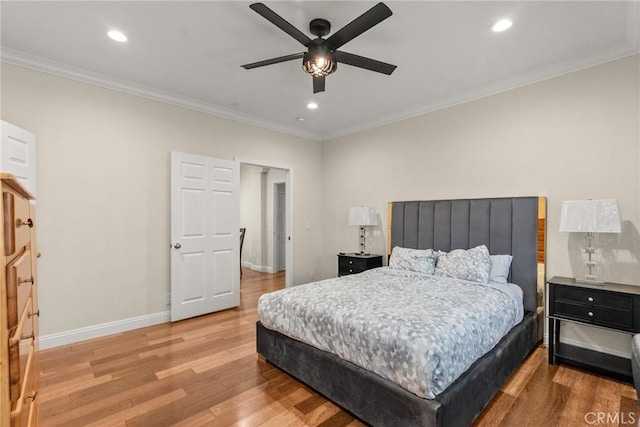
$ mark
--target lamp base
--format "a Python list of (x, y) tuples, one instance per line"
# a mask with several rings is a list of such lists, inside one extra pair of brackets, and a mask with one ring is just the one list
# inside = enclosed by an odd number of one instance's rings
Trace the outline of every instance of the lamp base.
[(604, 285), (605, 282), (594, 277), (584, 276), (586, 277), (577, 278), (574, 280), (578, 283), (581, 283), (597, 285)]

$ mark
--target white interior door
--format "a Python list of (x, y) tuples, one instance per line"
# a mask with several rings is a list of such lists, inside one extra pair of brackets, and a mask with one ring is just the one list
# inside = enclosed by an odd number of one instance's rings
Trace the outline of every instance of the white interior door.
[(36, 193), (36, 140), (33, 134), (25, 130), (6, 122), (2, 121), (1, 126), (0, 161), (0, 171), (13, 174), (35, 197)]
[(222, 310), (239, 305), (239, 206), (238, 202), (239, 184), (239, 171), (236, 162), (183, 153), (171, 152), (171, 320), (174, 321)]

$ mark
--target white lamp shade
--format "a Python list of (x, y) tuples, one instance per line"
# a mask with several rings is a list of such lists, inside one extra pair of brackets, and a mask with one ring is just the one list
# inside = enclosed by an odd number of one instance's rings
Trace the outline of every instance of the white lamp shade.
[(364, 226), (372, 226), (377, 225), (377, 217), (374, 208), (361, 206), (362, 207), (350, 207), (348, 225)]
[(585, 200), (563, 201), (559, 232), (582, 232), (605, 233), (621, 233), (621, 221), (617, 199), (605, 199), (603, 200)]

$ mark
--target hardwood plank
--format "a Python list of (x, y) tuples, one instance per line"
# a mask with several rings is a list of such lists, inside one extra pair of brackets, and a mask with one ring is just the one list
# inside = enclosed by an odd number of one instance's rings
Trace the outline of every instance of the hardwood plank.
[(160, 357), (165, 356), (174, 357), (178, 357), (182, 354), (186, 355), (191, 354), (193, 348), (196, 348), (200, 345), (210, 345), (205, 337), (201, 337), (194, 340), (182, 340), (181, 342), (167, 346), (150, 350), (145, 349), (139, 353), (140, 357), (156, 356)]
[(351, 415), (343, 411), (339, 411), (321, 423), (320, 422), (319, 427), (336, 427), (357, 426), (355, 425), (363, 426), (363, 424), (357, 420)]
[[(245, 269), (241, 286), (241, 306), (234, 309), (173, 323), (163, 324), (41, 352), (41, 426), (119, 425), (124, 426), (228, 426), (232, 425), (311, 426), (364, 426), (362, 422), (255, 354), (256, 303), (260, 295), (284, 287), (284, 274), (270, 275)], [(475, 422), (475, 427), (584, 425), (584, 416), (589, 410), (608, 411), (620, 418), (613, 425), (629, 425), (629, 417), (639, 417), (635, 389), (631, 386), (565, 366), (547, 365), (545, 347), (539, 347), (524, 362)]]
[(575, 369), (562, 365), (560, 365), (554, 376), (552, 381), (556, 383), (561, 384), (567, 387), (572, 388), (574, 385), (576, 380), (581, 377), (581, 373)]
[(64, 397), (70, 400), (69, 395), (75, 392), (83, 390), (90, 386), (110, 382), (113, 378), (109, 375), (104, 375), (96, 378), (93, 374), (87, 374), (80, 377), (75, 377), (65, 381), (61, 381), (50, 386), (44, 387), (42, 389), (38, 396), (40, 403)]
[(261, 425), (276, 417), (283, 412), (283, 409), (294, 407), (299, 402), (309, 397), (309, 392), (302, 388), (298, 388), (298, 389), (267, 405), (247, 417), (240, 419), (235, 423), (230, 425), (231, 427), (236, 426), (257, 425)]
[(628, 384), (622, 384), (621, 387), (621, 394), (626, 397), (632, 400), (637, 400), (637, 393), (634, 387)]
[(120, 405), (124, 408), (128, 407), (127, 403), (134, 406), (161, 395), (170, 393), (180, 387), (191, 383), (196, 375), (192, 372), (185, 372), (166, 380), (149, 382), (105, 397), (96, 402), (86, 405), (79, 399), (63, 404), (57, 406), (57, 415), (52, 414), (48, 414), (47, 418), (55, 421), (55, 425), (81, 425), (80, 419), (85, 421), (98, 419), (104, 416), (103, 414), (104, 410)]
[(208, 410), (204, 410), (182, 421), (173, 424), (173, 427), (187, 427), (214, 426), (218, 425), (215, 419), (215, 415)]
[(594, 414), (600, 413), (605, 414), (618, 414), (620, 409), (621, 383), (594, 375), (586, 373), (577, 377), (571, 390), (571, 395), (563, 412), (560, 422), (560, 426), (572, 426), (578, 423), (589, 424), (589, 418)]
[(55, 417), (50, 417), (46, 412), (41, 414), (40, 415), (40, 423), (43, 427), (54, 426), (58, 427), (69, 426), (81, 426), (87, 423), (98, 420), (122, 409), (131, 407), (131, 403), (125, 400), (112, 403), (108, 405), (103, 405), (98, 408), (91, 408), (91, 410), (87, 411), (83, 408), (90, 408), (91, 404), (84, 407), (80, 407), (74, 410), (62, 413)]
[(478, 417), (474, 423), (474, 426), (479, 427), (492, 427), (501, 425), (504, 418), (509, 412), (516, 398), (511, 395), (504, 392), (500, 391), (492, 400), (482, 414)]
[(593, 391), (597, 388), (598, 378), (592, 375), (580, 375), (575, 381), (571, 391), (571, 399), (566, 406), (562, 413), (559, 425), (564, 426), (571, 426), (577, 423), (583, 423), (585, 415), (594, 408), (595, 398)]
[(143, 414), (128, 421), (128, 426), (136, 426), (145, 427), (149, 426), (170, 425), (183, 420), (198, 412), (258, 385), (265, 383), (264, 379), (252, 373), (235, 372), (235, 378), (230, 377), (222, 381), (217, 381), (214, 376), (197, 375), (192, 383), (184, 387), (189, 396), (153, 411)]
[[(115, 412), (108, 416), (89, 424), (83, 423), (84, 426), (88, 427), (111, 426), (125, 426), (128, 419), (133, 417), (153, 410), (168, 403), (173, 402), (186, 396), (186, 394), (183, 389), (179, 389), (162, 395), (138, 405), (133, 406), (119, 412)], [(82, 420), (77, 421), (82, 422)]]
[(529, 355), (522, 367), (515, 372), (503, 387), (502, 392), (510, 395), (513, 397), (517, 397), (528, 382), (540, 364), (546, 357), (546, 353), (543, 348), (539, 348)]
[(318, 395), (312, 395), (307, 399), (301, 402), (295, 406), (299, 411), (306, 415), (323, 404), (325, 401), (325, 399)]
[(552, 379), (558, 367), (540, 363), (531, 378), (519, 394), (500, 424), (502, 426), (552, 426), (557, 425), (562, 411), (568, 399), (570, 389), (562, 385), (552, 382)]
[[(208, 409), (214, 416), (219, 425), (230, 425), (236, 422), (240, 419), (245, 419), (262, 408), (280, 399), (283, 395), (291, 392), (296, 389), (300, 388), (300, 385), (291, 378), (285, 375), (281, 375), (280, 377), (234, 396)], [(294, 389), (282, 389), (279, 387), (285, 384), (292, 384), (296, 386)]]
[(620, 401), (620, 415), (622, 419), (620, 421), (620, 425), (640, 425), (640, 407), (638, 404), (637, 400), (633, 398), (629, 398), (625, 396), (621, 396)]
[(304, 420), (307, 425), (323, 425), (327, 420), (331, 418), (337, 413), (342, 410), (340, 408), (331, 402), (327, 401), (309, 413), (310, 414), (305, 415)]
[(110, 362), (118, 361), (131, 356), (135, 356), (137, 358), (143, 358), (146, 356), (141, 356), (142, 352), (146, 353), (151, 352), (157, 349), (161, 349), (186, 341), (181, 337), (178, 338), (166, 339), (152, 343), (145, 339), (141, 339), (136, 346), (127, 351), (123, 351), (99, 358), (94, 359), (90, 361), (91, 366), (104, 365), (108, 364)]

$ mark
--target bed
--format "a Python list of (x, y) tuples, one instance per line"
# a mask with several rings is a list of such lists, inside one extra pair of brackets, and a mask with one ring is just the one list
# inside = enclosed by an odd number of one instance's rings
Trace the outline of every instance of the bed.
[[(521, 289), (523, 312), (522, 320), (514, 326), (489, 350), (442, 390), (427, 390), (417, 394), (408, 390), (406, 384), (399, 385), (377, 373), (364, 369), (328, 351), (322, 350), (257, 323), (257, 350), (265, 359), (314, 389), (369, 424), (376, 426), (469, 426), (538, 342), (536, 307), (537, 303), (538, 263), (544, 250), (544, 221), (545, 199), (536, 197), (504, 198), (397, 202), (389, 203), (388, 238), (389, 251), (394, 247), (435, 250), (448, 252), (454, 249), (470, 249), (484, 244), (492, 254), (507, 254), (513, 256), (508, 281), (517, 284)], [(374, 272), (366, 272), (375, 280)]]

